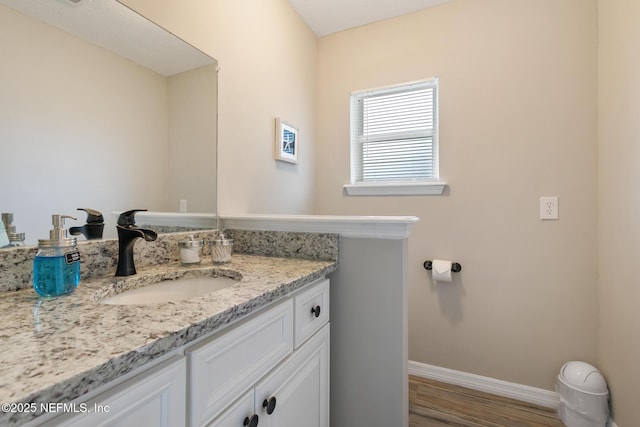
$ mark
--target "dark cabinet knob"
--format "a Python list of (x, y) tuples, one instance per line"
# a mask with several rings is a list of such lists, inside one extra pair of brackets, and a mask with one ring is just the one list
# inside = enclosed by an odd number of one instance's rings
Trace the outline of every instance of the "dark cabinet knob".
[(274, 396), (267, 400), (266, 398), (263, 402), (263, 408), (266, 408), (267, 415), (271, 415), (274, 411), (276, 407), (276, 397)]
[(311, 312), (316, 318), (320, 316), (321, 311), (321, 307), (318, 305), (319, 306), (312, 307)]
[(243, 424), (245, 426), (252, 427), (256, 427), (258, 424), (258, 416), (259, 415), (255, 414), (250, 417), (246, 417)]

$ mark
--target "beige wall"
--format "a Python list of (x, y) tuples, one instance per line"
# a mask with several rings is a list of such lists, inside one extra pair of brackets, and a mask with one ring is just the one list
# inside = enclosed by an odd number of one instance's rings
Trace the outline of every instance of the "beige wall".
[(640, 339), (638, 332), (640, 313), (638, 306), (640, 298), (636, 266), (640, 249), (640, 193), (637, 188), (640, 181), (640, 122), (638, 116), (640, 109), (640, 57), (637, 50), (640, 45), (640, 2), (628, 0), (600, 0), (598, 4), (600, 37), (599, 68), (600, 89), (599, 94), (599, 218), (600, 322), (598, 360), (611, 388), (614, 417), (618, 426), (623, 427), (638, 425), (640, 418), (637, 407), (637, 399), (640, 394)]
[[(286, 0), (237, 0), (189, 2), (188, 8), (181, 0), (125, 0), (123, 2), (165, 28), (217, 59), (219, 63), (219, 209), (219, 213), (313, 213), (314, 206), (315, 152), (315, 124), (317, 49), (315, 36), (288, 4)], [(286, 164), (272, 160), (275, 117), (282, 117), (299, 128), (301, 143), (298, 165)]]
[(216, 212), (216, 193), (217, 183), (216, 170), (217, 98), (217, 64), (212, 64), (168, 77), (169, 121), (169, 159), (167, 184), (168, 188), (168, 206), (173, 211), (179, 211), (180, 200), (187, 200), (187, 212), (202, 212), (209, 213)]
[[(432, 9), (324, 37), (319, 40), (318, 105), (317, 205), (320, 214), (415, 215), (422, 218), (409, 239), (409, 359), (551, 390), (561, 365), (572, 358), (596, 363), (597, 314), (596, 201), (597, 175), (597, 15), (596, 0), (488, 1), (457, 0)], [(349, 91), (432, 77), (440, 78), (441, 177), (450, 184), (443, 196), (411, 197), (344, 197), (341, 186), (349, 181)], [(450, 285), (431, 284), (421, 262), (430, 258), (449, 258), (462, 262), (463, 270)], [(538, 197), (550, 195), (560, 196), (560, 221), (538, 220)]]

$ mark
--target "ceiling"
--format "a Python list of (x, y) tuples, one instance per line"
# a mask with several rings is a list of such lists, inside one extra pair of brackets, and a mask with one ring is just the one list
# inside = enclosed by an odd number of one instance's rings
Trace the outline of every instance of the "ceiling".
[(48, 23), (95, 45), (103, 47), (161, 74), (167, 76), (213, 63), (213, 59), (166, 31), (127, 7), (115, 1), (51, 0), (0, 0), (0, 5), (5, 5), (31, 17)]
[(446, 2), (451, 0), (287, 0), (317, 36), (322, 36), (347, 29), (418, 11)]

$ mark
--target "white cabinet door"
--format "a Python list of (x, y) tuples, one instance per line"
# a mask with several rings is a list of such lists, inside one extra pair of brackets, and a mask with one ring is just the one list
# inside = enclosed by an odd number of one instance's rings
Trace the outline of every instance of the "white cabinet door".
[(259, 417), (259, 427), (329, 427), (329, 325), (327, 324), (315, 335), (279, 367), (256, 386), (255, 393), (256, 412)]
[(183, 357), (176, 360), (172, 359), (159, 367), (143, 373), (127, 381), (100, 395), (86, 403), (88, 412), (81, 414), (76, 414), (64, 420), (56, 418), (45, 426), (98, 427), (102, 426), (117, 427), (143, 426), (166, 427), (183, 426), (186, 421), (186, 362)]
[(258, 425), (259, 420), (258, 416), (254, 410), (254, 390), (252, 389), (244, 395), (236, 402), (229, 407), (217, 418), (211, 423), (207, 424), (207, 427), (240, 427)]
[(274, 307), (232, 330), (187, 352), (189, 364), (189, 378), (191, 390), (189, 405), (190, 426), (195, 427), (206, 425), (249, 389), (278, 363), (293, 351), (293, 301), (289, 300)]

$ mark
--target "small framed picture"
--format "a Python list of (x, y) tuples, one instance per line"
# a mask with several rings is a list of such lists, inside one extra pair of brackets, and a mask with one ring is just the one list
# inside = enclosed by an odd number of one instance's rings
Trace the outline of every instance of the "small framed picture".
[(297, 163), (298, 158), (299, 138), (299, 132), (297, 128), (279, 118), (276, 118), (275, 133), (275, 139), (274, 143), (275, 147), (275, 159), (278, 160), (291, 163)]

